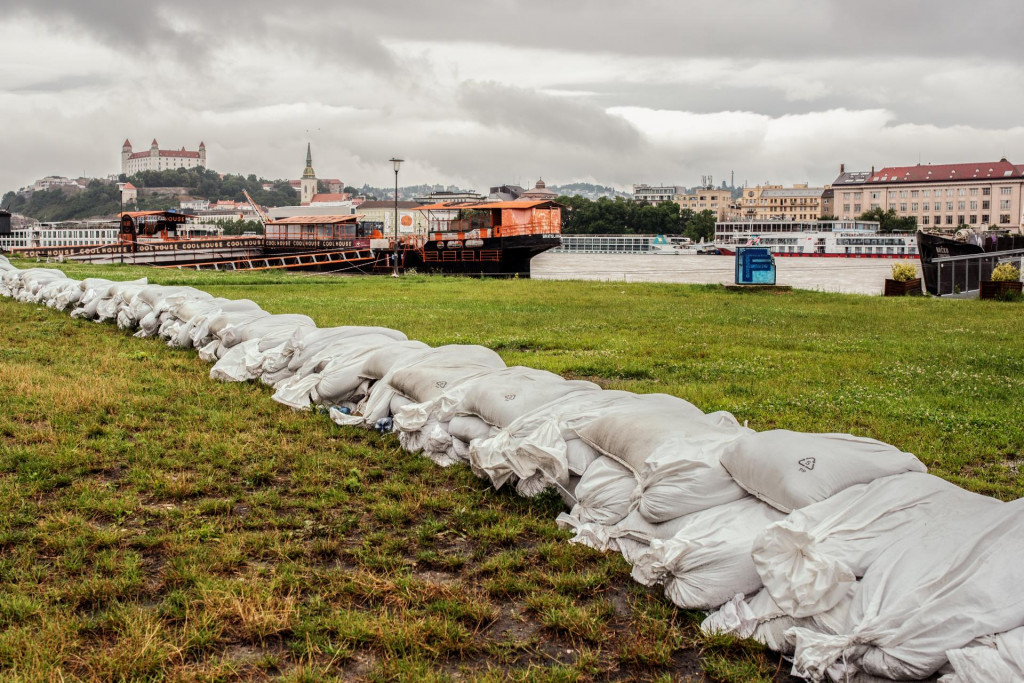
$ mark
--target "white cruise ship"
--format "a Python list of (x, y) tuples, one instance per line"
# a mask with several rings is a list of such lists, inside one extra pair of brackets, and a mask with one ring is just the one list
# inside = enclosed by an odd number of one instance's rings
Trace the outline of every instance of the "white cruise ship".
[(714, 245), (724, 255), (734, 255), (738, 246), (760, 246), (769, 248), (774, 256), (813, 257), (884, 258), (909, 259), (919, 258), (915, 233), (881, 233), (878, 222), (845, 220), (841, 221), (811, 221), (765, 220), (761, 221), (723, 221), (716, 224)]

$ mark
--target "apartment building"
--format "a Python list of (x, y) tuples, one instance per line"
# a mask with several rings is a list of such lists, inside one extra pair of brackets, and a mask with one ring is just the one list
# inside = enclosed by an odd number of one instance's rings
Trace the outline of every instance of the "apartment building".
[(1020, 229), (1024, 224), (1024, 166), (1012, 164), (1004, 158), (996, 162), (890, 167), (864, 172), (846, 172), (844, 166), (840, 165), (840, 174), (833, 184), (834, 195), (833, 210), (840, 219), (853, 218), (876, 207), (886, 211), (893, 209), (898, 215), (914, 217), (921, 228), (954, 228), (961, 225), (982, 228), (993, 226), (1006, 229)]
[(766, 220), (775, 219), (798, 220), (816, 220), (829, 213), (824, 212), (823, 195), (827, 187), (810, 187), (806, 184), (796, 184), (789, 188), (779, 185), (766, 185), (743, 189), (740, 205), (740, 217), (747, 220)]
[(673, 201), (679, 192), (678, 186), (651, 186), (644, 184), (633, 184), (633, 199), (638, 202), (643, 201), (655, 205), (668, 201)]
[(680, 209), (692, 209), (696, 214), (709, 209), (715, 213), (717, 220), (725, 220), (731, 216), (731, 208), (733, 200), (730, 190), (716, 189), (699, 189), (688, 193), (675, 195), (674, 201), (679, 204)]

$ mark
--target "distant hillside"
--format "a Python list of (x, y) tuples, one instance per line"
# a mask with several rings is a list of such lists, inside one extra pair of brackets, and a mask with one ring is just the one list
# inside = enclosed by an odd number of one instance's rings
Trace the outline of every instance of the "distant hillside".
[[(137, 203), (126, 208), (142, 210), (161, 210), (179, 207), (180, 199), (199, 199), (245, 201), (243, 190), (247, 190), (260, 205), (271, 206), (290, 205), (296, 203), (297, 197), (288, 180), (269, 181), (253, 175), (221, 174), (209, 169), (177, 169), (164, 171), (145, 171), (127, 177), (122, 175), (120, 180), (130, 182), (138, 188), (178, 188), (180, 194), (162, 195), (151, 195), (141, 192)], [(4, 209), (26, 215), (41, 221), (56, 221), (115, 216), (121, 210), (120, 195), (116, 184), (108, 181), (93, 180), (85, 190), (70, 192), (60, 189), (50, 189), (22, 195), (12, 191), (5, 194), (0, 204)], [(262, 185), (271, 183), (272, 187), (265, 191)]]

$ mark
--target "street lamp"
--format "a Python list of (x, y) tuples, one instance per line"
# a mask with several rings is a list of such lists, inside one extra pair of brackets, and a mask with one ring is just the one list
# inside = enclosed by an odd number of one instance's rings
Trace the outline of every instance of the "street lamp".
[(395, 242), (397, 247), (398, 239), (398, 177), (400, 166), (404, 160), (397, 158), (389, 159), (393, 164), (395, 176), (394, 210), (394, 220)]

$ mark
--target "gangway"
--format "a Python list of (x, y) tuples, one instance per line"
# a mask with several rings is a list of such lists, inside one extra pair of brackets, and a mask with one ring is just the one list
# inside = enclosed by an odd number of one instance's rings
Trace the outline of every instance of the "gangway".
[(163, 266), (158, 267), (165, 268), (230, 271), (251, 271), (299, 268), (307, 268), (314, 266), (345, 264), (360, 264), (376, 260), (374, 253), (368, 249), (351, 250), (294, 254), (264, 255), (226, 261), (214, 261), (186, 264)]

